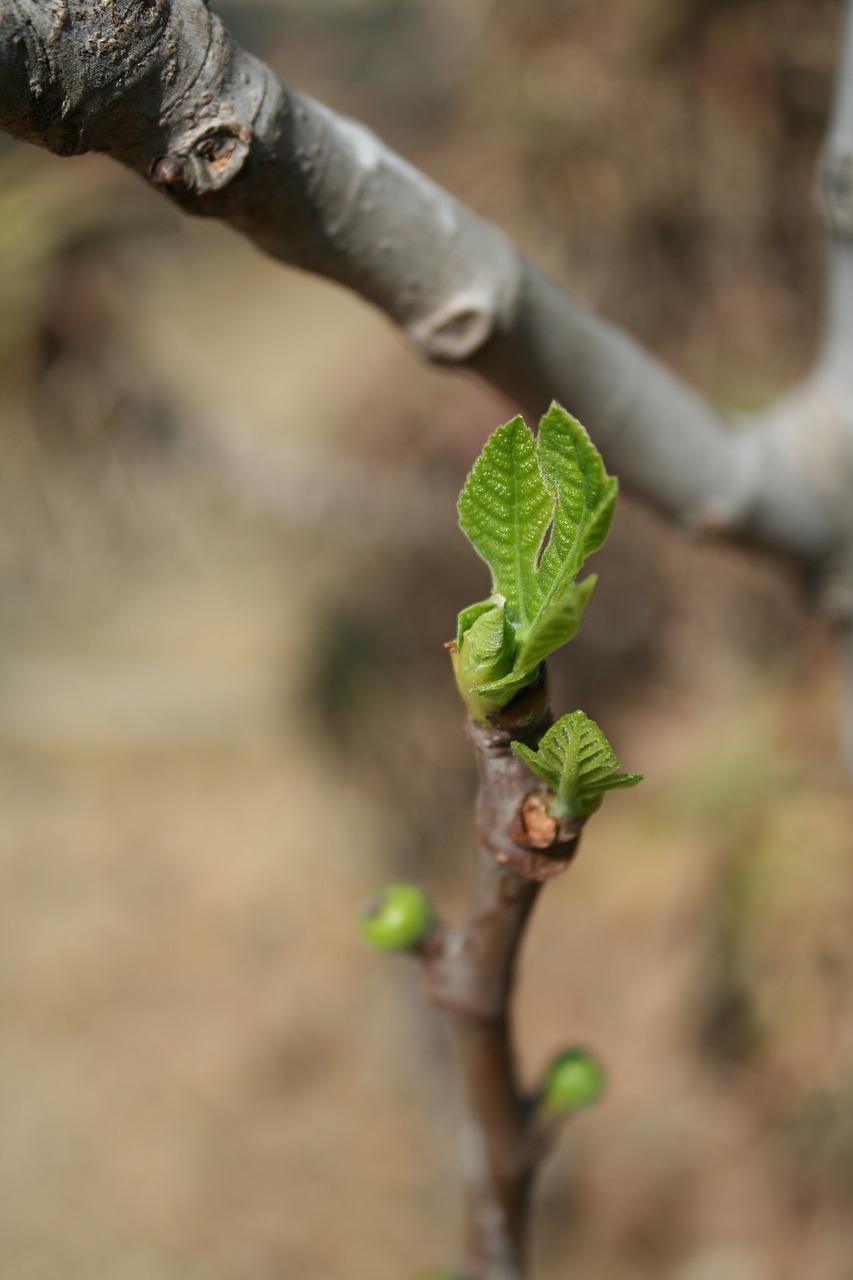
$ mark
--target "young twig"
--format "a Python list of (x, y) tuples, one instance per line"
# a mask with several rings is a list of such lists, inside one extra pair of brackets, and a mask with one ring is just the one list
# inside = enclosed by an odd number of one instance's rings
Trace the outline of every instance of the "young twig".
[[(480, 785), (477, 807), (477, 865), (466, 918), (461, 926), (444, 934), (442, 948), (426, 958), (426, 986), (431, 999), (447, 1010), (462, 1075), (465, 1113), (462, 1131), (465, 1190), (465, 1241), (462, 1271), (471, 1280), (522, 1280), (530, 1191), (544, 1148), (535, 1108), (518, 1083), (512, 1029), (511, 1010), (517, 954), (543, 881), (565, 869), (576, 850), (582, 824), (576, 820), (554, 824), (549, 838), (538, 823), (531, 834), (526, 828), (526, 800), (534, 792), (529, 771), (511, 752), (512, 730), (487, 727), (469, 718), (468, 731), (478, 758)], [(535, 747), (552, 720), (547, 710), (536, 727), (523, 738)]]
[(640, 774), (619, 772), (619, 761), (599, 727), (579, 710), (552, 723), (546, 657), (575, 635), (595, 586), (595, 575), (576, 580), (587, 558), (603, 544), (612, 520), (617, 488), (580, 422), (553, 403), (534, 438), (520, 417), (494, 431), (465, 482), (459, 501), (460, 527), (492, 570), (492, 596), (460, 611), (455, 639), (448, 644), (457, 686), (469, 713), (467, 730), (478, 761), (477, 866), (465, 921), (453, 930), (438, 925), (423, 891), (412, 885), (389, 885), (366, 908), (361, 925), (366, 939), (381, 950), (414, 952), (424, 961), (427, 995), (448, 1013), (464, 1086), (463, 1160), (466, 1210), (463, 1269), (466, 1280), (523, 1280), (529, 1199), (534, 1177), (562, 1116), (600, 1097), (604, 1081), (600, 1066), (581, 1050), (567, 1050), (552, 1062), (537, 1094), (526, 1096), (518, 1081), (510, 1014), (516, 965), (524, 931), (543, 883), (564, 871), (574, 857), (583, 826), (609, 790), (637, 785)]

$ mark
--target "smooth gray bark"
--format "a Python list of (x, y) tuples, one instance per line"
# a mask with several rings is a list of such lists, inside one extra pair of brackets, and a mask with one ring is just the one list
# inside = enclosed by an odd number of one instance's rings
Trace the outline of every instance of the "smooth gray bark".
[[(850, 499), (853, 476), (853, 0), (847, 0), (834, 107), (821, 167), (821, 185), (828, 232), (826, 260), (826, 299), (821, 350), (815, 372), (804, 390), (817, 402), (816, 420), (825, 437), (832, 435), (836, 473), (835, 499), (842, 525), (833, 565), (829, 568), (827, 604), (848, 629), (853, 627), (853, 503)], [(853, 727), (848, 725), (849, 749), (848, 758), (853, 766)]]
[[(835, 270), (825, 359), (808, 394), (825, 407), (820, 432), (786, 408), (733, 430), (712, 408), (621, 332), (599, 319), (528, 262), (504, 236), (387, 148), (368, 130), (281, 84), (268, 68), (237, 45), (202, 0), (0, 0), (0, 128), (65, 156), (91, 150), (106, 152), (146, 177), (188, 212), (222, 218), (278, 259), (338, 281), (383, 309), (430, 361), (472, 367), (537, 415), (556, 397), (585, 421), (617, 475), (684, 525), (727, 533), (784, 552), (804, 564), (822, 563), (847, 541), (847, 505), (839, 491), (838, 457), (845, 438), (833, 389), (845, 347), (834, 326), (851, 308), (849, 245)], [(839, 110), (838, 137), (851, 138), (847, 99)]]

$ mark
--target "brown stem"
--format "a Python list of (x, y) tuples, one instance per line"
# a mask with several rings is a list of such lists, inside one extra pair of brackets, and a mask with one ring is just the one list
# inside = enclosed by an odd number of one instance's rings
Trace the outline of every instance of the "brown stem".
[(495, 862), (491, 855), (480, 848), (478, 872), (469, 915), (441, 969), (442, 987), (433, 989), (434, 998), (450, 1005), (450, 1020), (463, 1081), (464, 1120), (462, 1134), (462, 1154), (465, 1185), (465, 1235), (463, 1273), (479, 1280), (519, 1280), (523, 1273), (527, 1208), (533, 1169), (522, 1097), (518, 1083), (509, 1010), (515, 961), (524, 927), (542, 885), (525, 880)]
[[(442, 948), (427, 961), (426, 982), (431, 999), (448, 1010), (464, 1084), (463, 1160), (465, 1183), (465, 1237), (463, 1273), (472, 1280), (522, 1280), (530, 1189), (543, 1150), (517, 1077), (510, 1014), (516, 961), (524, 930), (544, 880), (566, 867), (576, 849), (580, 825), (549, 820), (531, 798), (538, 796), (526, 767), (511, 754), (512, 733), (503, 728), (494, 729), (469, 721), (468, 731), (478, 757), (480, 784), (477, 808), (477, 867), (465, 923), (446, 934)], [(547, 712), (526, 740), (534, 745), (550, 722)]]

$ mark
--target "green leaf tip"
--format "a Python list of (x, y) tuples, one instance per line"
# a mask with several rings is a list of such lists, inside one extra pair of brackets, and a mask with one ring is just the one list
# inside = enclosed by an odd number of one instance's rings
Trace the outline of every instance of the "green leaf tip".
[(555, 816), (588, 817), (600, 806), (605, 792), (613, 789), (633, 786), (642, 781), (642, 774), (618, 772), (620, 762), (600, 727), (580, 710), (560, 718), (543, 736), (536, 751), (518, 741), (511, 744), (511, 750), (555, 793), (551, 811)]
[(594, 574), (579, 583), (575, 580), (587, 557), (603, 544), (612, 520), (618, 488), (583, 426), (555, 402), (541, 420), (536, 438), (519, 415), (499, 428), (489, 438), (466, 481), (458, 502), (460, 527), (492, 572), (493, 598), (461, 611), (453, 657), (457, 680), (463, 698), (476, 719), (486, 720), (536, 679), (545, 657), (576, 635), (595, 585)]

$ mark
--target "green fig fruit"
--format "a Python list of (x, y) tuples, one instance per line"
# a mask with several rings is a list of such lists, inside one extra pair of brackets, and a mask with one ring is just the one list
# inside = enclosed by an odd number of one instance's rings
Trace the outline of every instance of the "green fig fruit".
[(541, 1109), (552, 1115), (565, 1115), (590, 1105), (600, 1099), (606, 1089), (606, 1078), (603, 1068), (596, 1058), (582, 1049), (569, 1049), (556, 1056), (548, 1067), (540, 1101)]
[(418, 886), (405, 883), (394, 883), (383, 886), (362, 910), (360, 928), (363, 939), (375, 949), (382, 952), (399, 952), (419, 947), (432, 932), (435, 926), (434, 914), (428, 898)]

